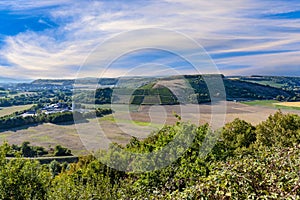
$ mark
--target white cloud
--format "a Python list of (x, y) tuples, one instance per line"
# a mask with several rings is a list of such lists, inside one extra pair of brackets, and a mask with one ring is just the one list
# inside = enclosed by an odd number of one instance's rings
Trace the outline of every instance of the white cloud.
[[(224, 67), (224, 73), (228, 75), (245, 75), (254, 74), (271, 75), (269, 74), (276, 75), (299, 76), (300, 51), (296, 52), (288, 52), (269, 54), (260, 55), (244, 56), (233, 57), (224, 59), (220, 59), (216, 61), (217, 65)], [(241, 68), (234, 68), (234, 66), (244, 66)]]
[(72, 3), (72, 0), (42, 0), (44, 1), (29, 0), (23, 1), (25, 0), (13, 0), (15, 1), (7, 0), (1, 0), (0, 3), (0, 8), (3, 9), (8, 9), (12, 11), (21, 12), (25, 12), (29, 10), (42, 8), (47, 7), (63, 5), (67, 5)]
[[(300, 30), (300, 19), (275, 19), (263, 17), (264, 15), (289, 12), (300, 9), (300, 3), (296, 1), (290, 3), (283, 1), (234, 0), (230, 1), (217, 0), (213, 1), (172, 0), (158, 1), (136, 1), (132, 3), (119, 1), (55, 1), (30, 1), (0, 1), (0, 7), (15, 12), (37, 12), (38, 8), (45, 8), (49, 17), (56, 23), (58, 27), (39, 32), (26, 31), (15, 36), (7, 37), (0, 54), (4, 58), (14, 66), (3, 70), (4, 75), (10, 76), (16, 73), (26, 77), (75, 77), (76, 68), (82, 64), (91, 50), (106, 39), (124, 31), (146, 28), (164, 28), (180, 32), (194, 38), (207, 49), (209, 53), (223, 53), (247, 51), (262, 51), (285, 50), (296, 51), (283, 54), (253, 55), (249, 56), (224, 58), (215, 60), (226, 73), (252, 73), (256, 70), (263, 70), (271, 74), (276, 68), (284, 66), (286, 71), (291, 65), (291, 72), (295, 70), (295, 66), (298, 61), (297, 57), (300, 57), (299, 48), (300, 37), (298, 32), (283, 30), (290, 28)], [(120, 45), (127, 45), (126, 41), (122, 43), (114, 43), (104, 54), (108, 54), (112, 51), (117, 51)], [(250, 68), (231, 70), (236, 65), (246, 65)], [(170, 44), (170, 46), (176, 45), (181, 48), (186, 48), (185, 44)], [(92, 70), (90, 74), (86, 71), (86, 75), (94, 75)], [(150, 39), (149, 35), (145, 34), (145, 39)]]

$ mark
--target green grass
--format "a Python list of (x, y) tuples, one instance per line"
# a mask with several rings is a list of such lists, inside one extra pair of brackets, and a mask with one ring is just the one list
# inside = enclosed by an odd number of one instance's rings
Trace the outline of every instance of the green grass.
[(131, 123), (141, 126), (149, 126), (155, 128), (160, 128), (161, 126), (161, 124), (156, 124), (148, 122), (139, 121), (135, 120), (120, 119), (114, 118), (114, 116), (112, 115), (109, 115), (99, 118), (99, 121), (108, 121), (116, 123), (126, 123), (133, 124)]
[(275, 100), (256, 100), (254, 101), (249, 101), (241, 102), (241, 103), (251, 106), (262, 106), (278, 109), (295, 110), (300, 110), (300, 108), (298, 107), (289, 106), (275, 105), (275, 103), (279, 103), (279, 101)]
[(124, 112), (129, 110), (130, 111), (137, 111), (139, 107), (139, 105), (125, 104), (82, 104), (88, 109), (92, 109), (96, 108), (94, 109), (101, 108), (110, 108), (114, 110), (114, 109), (118, 111), (124, 111)]
[(275, 107), (274, 103), (279, 103), (279, 101), (275, 100), (257, 100), (253, 101), (248, 101), (240, 102), (247, 105), (256, 106), (262, 106)]
[(134, 120), (120, 119), (115, 119), (114, 118), (115, 122), (120, 123), (127, 123), (131, 124), (129, 123), (133, 124), (131, 123), (141, 126), (145, 126), (145, 127), (147, 126), (155, 128), (158, 128), (162, 126), (160, 124), (156, 124), (148, 122), (138, 121)]
[(139, 88), (141, 89), (148, 90), (153, 88), (156, 83), (155, 81), (154, 83), (150, 83), (145, 85)]
[(114, 115), (108, 115), (104, 116), (98, 119), (100, 121), (106, 121), (115, 122), (116, 121), (114, 117), (112, 116)]
[(132, 122), (137, 125), (142, 126), (151, 126), (154, 127), (150, 124), (152, 123), (146, 122), (137, 121), (133, 120)]
[(272, 87), (278, 88), (282, 88), (282, 87), (286, 86), (286, 84), (282, 84), (271, 81), (254, 81), (250, 80), (252, 81), (247, 80), (247, 82), (255, 83), (267, 86), (268, 85)]

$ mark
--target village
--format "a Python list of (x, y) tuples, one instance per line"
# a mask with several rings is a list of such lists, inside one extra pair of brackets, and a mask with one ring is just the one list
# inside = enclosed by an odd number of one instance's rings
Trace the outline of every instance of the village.
[(72, 112), (72, 108), (70, 108), (66, 103), (62, 103), (61, 102), (53, 104), (52, 104), (44, 106), (44, 107), (39, 110), (35, 111), (34, 110), (30, 110), (26, 112), (21, 115), (23, 117), (32, 116), (36, 116), (38, 114), (43, 114), (41, 113), (48, 114), (59, 113), (68, 112)]

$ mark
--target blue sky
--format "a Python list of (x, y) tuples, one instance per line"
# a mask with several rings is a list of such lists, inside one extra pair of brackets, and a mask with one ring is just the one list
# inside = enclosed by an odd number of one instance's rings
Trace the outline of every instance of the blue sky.
[[(0, 5), (0, 63), (1, 77), (22, 78), (76, 78), (76, 72), (93, 49), (107, 39), (123, 32), (148, 28), (159, 28), (179, 32), (197, 41), (210, 55), (220, 72), (226, 75), (249, 75), (253, 74), (272, 75), (300, 76), (300, 1), (296, 0), (287, 1), (283, 0), (236, 0), (226, 1), (222, 0), (208, 1), (182, 0), (125, 1), (59, 0), (29, 0), (25, 1), (17, 0), (13, 1), (1, 0)], [(147, 50), (122, 57), (108, 76), (121, 76), (131, 66), (141, 66), (146, 69), (144, 75), (148, 75), (160, 66), (167, 66), (180, 69), (180, 73), (189, 73), (191, 67), (188, 63), (176, 58), (173, 54), (160, 51), (153, 52)], [(87, 76), (96, 76), (91, 69), (84, 74)], [(151, 70), (151, 63), (155, 63), (156, 67)], [(183, 44), (181, 48), (187, 48)], [(108, 51), (113, 51), (115, 47)]]

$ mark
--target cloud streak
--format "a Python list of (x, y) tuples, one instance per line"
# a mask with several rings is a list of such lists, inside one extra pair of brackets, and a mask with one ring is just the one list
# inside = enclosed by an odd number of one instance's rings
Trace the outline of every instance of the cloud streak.
[[(39, 13), (43, 11), (49, 20), (57, 25), (38, 32), (28, 30), (13, 36), (6, 36), (1, 48), (0, 57), (9, 62), (11, 67), (0, 67), (5, 76), (13, 76), (17, 73), (26, 78), (57, 78), (58, 73), (61, 77), (71, 78), (76, 76), (76, 71), (93, 49), (107, 39), (116, 35), (121, 32), (145, 28), (162, 28), (177, 31), (195, 39), (200, 44), (212, 55), (224, 55), (214, 60), (222, 72), (226, 74), (253, 74), (300, 75), (300, 70), (296, 71), (300, 55), (300, 19), (294, 18), (276, 18), (276, 14), (300, 11), (300, 1), (287, 2), (283, 0), (270, 1), (248, 0), (239, 0), (225, 1), (221, 0), (211, 1), (174, 0), (156, 1), (134, 1), (130, 2), (116, 1), (73, 1), (69, 0), (59, 1), (54, 0), (44, 1), (13, 1), (0, 1), (2, 10), (20, 14)], [(171, 60), (153, 60), (154, 63), (168, 64)], [(104, 54), (117, 49), (118, 43), (110, 48)], [(181, 48), (189, 48), (184, 44), (176, 44)], [(258, 52), (260, 53), (247, 55), (247, 52)], [(92, 76), (94, 71), (85, 74)], [(233, 55), (229, 53), (238, 53), (239, 56)], [(263, 53), (271, 51), (278, 53)], [(143, 64), (142, 60), (137, 62)], [(145, 39), (150, 36), (145, 35)]]

